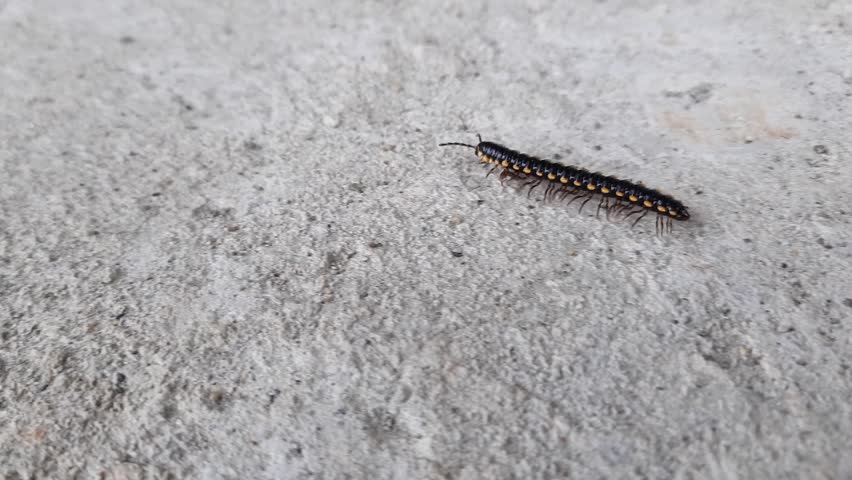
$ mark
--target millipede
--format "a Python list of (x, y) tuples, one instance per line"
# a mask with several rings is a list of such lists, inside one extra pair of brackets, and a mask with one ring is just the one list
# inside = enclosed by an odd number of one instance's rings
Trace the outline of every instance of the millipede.
[(597, 217), (603, 209), (607, 218), (616, 218), (623, 215), (624, 220), (634, 215), (638, 215), (631, 225), (631, 229), (649, 213), (656, 214), (656, 231), (658, 235), (673, 231), (673, 220), (685, 221), (689, 219), (688, 209), (679, 201), (670, 196), (642, 184), (609, 176), (577, 167), (537, 158), (511, 149), (497, 143), (485, 141), (477, 134), (479, 144), (475, 145), (457, 142), (440, 143), (439, 146), (457, 146), (473, 148), (482, 165), (493, 165), (486, 177), (498, 170), (501, 184), (513, 180), (521, 181), (524, 188), (529, 186), (528, 197), (532, 195), (534, 189), (544, 183), (546, 187), (544, 193), (544, 200), (556, 198), (563, 200), (571, 196), (569, 203), (582, 199), (579, 211), (592, 199), (599, 197), (596, 213)]

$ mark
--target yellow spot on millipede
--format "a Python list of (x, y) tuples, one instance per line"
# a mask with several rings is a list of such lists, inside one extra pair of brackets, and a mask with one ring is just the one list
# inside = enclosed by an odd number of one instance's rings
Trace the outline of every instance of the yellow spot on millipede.
[(528, 167), (526, 168), (524, 168), (523, 171), (525, 174), (529, 174), (533, 171)]
[(654, 205), (653, 204), (651, 201), (647, 200), (646, 199), (643, 203), (644, 206), (650, 208)]
[(596, 189), (596, 185), (590, 183), (587, 185), (587, 189), (591, 191), (594, 191)]
[(503, 160), (501, 163), (502, 166), (505, 167), (509, 167), (509, 162), (507, 160)]
[(543, 177), (543, 172), (539, 171), (536, 171), (536, 175), (541, 177), (542, 175)]
[(666, 212), (667, 210), (667, 208), (663, 206), (657, 206), (657, 210), (660, 212)]
[(629, 198), (630, 201), (634, 202), (638, 201), (638, 197), (634, 195), (630, 195)]
[(601, 192), (605, 194), (608, 194), (610, 191), (610, 189), (606, 187), (601, 187)]
[(615, 192), (616, 196), (621, 197), (622, 197), (626, 194), (625, 193), (621, 191), (617, 191)]
[(547, 178), (550, 180), (554, 180), (556, 177), (556, 175), (552, 173), (551, 173), (547, 175)]
[(677, 212), (673, 210), (669, 210), (668, 214), (669, 213), (672, 216), (677, 216)]
[(581, 186), (582, 184), (582, 182), (578, 180), (576, 180), (573, 182), (575, 186)]
[(569, 182), (569, 179), (565, 177), (561, 177), (560, 180), (561, 183), (565, 184)]
[(512, 167), (514, 170), (520, 170), (520, 165), (516, 164), (512, 165)]

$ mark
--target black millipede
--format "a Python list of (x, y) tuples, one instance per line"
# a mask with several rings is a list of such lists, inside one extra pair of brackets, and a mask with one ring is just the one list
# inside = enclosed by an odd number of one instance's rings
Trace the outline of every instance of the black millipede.
[(685, 221), (689, 219), (688, 209), (679, 201), (670, 196), (638, 183), (609, 176), (579, 168), (533, 157), (492, 142), (482, 141), (481, 136), (477, 135), (479, 143), (475, 145), (453, 142), (439, 144), (439, 146), (459, 146), (472, 148), (482, 164), (493, 165), (487, 176), (500, 168), (500, 181), (515, 180), (523, 182), (523, 187), (529, 187), (528, 197), (542, 183), (546, 184), (544, 199), (559, 197), (562, 201), (569, 196), (573, 197), (568, 204), (578, 199), (584, 199), (580, 207), (580, 213), (587, 203), (598, 195), (600, 199), (597, 208), (596, 217), (603, 208), (607, 218), (623, 216), (624, 220), (633, 215), (638, 215), (631, 225), (631, 229), (650, 212), (656, 214), (656, 230), (658, 234), (672, 231), (673, 220)]

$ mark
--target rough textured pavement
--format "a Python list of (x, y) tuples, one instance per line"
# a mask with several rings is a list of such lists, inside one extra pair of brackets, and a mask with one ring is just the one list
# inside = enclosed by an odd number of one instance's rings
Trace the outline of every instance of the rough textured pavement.
[[(0, 2), (0, 468), (5, 479), (270, 478), (852, 478), (852, 245), (852, 46), (852, 3), (797, 1), (363, 2), (4, 0)], [(498, 185), (465, 149), (437, 149), (438, 141), (474, 141), (477, 133), (515, 148), (643, 182), (684, 199), (694, 218), (660, 239), (648, 219), (635, 228)]]

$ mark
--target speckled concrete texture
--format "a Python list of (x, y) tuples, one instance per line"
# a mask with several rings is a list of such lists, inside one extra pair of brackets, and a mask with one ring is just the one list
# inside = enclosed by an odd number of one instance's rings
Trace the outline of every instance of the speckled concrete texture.
[[(852, 3), (845, 1), (619, 0), (495, 2), (6, 0), (0, 3), (0, 471), (5, 480), (30, 479), (640, 478), (713, 479), (852, 479), (852, 155)], [(642, 182), (684, 200), (694, 218), (660, 239), (647, 219), (635, 228), (510, 188), (487, 176), (469, 150), (436, 147), (440, 141), (476, 142), (475, 133), (523, 151)]]

